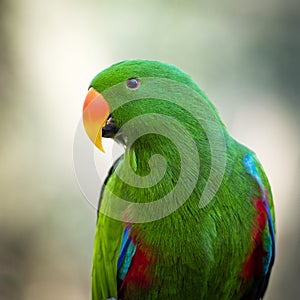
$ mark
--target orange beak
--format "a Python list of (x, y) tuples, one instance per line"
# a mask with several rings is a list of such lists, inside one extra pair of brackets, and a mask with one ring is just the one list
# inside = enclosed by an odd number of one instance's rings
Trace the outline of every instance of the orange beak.
[(105, 125), (108, 117), (110, 113), (110, 109), (109, 105), (102, 95), (95, 90), (94, 88), (90, 88), (85, 100), (83, 107), (83, 123), (87, 134), (91, 140), (97, 148), (104, 152), (102, 144), (102, 129)]

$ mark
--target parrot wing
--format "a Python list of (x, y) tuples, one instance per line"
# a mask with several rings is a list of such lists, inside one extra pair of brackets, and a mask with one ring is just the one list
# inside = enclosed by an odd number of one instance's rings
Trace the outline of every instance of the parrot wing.
[(274, 211), (271, 192), (270, 189), (269, 184), (262, 168), (255, 155), (250, 152), (244, 159), (244, 164), (248, 172), (257, 183), (259, 187), (261, 196), (259, 199), (254, 199), (254, 203), (257, 213), (256, 223), (252, 235), (254, 242), (254, 247), (244, 266), (244, 272), (243, 276), (245, 282), (252, 282), (251, 286), (251, 290), (246, 293), (240, 300), (257, 300), (262, 299), (265, 293), (268, 283), (275, 256), (275, 244)]
[(147, 273), (147, 268), (150, 262), (146, 251), (141, 249), (135, 240), (131, 224), (127, 224), (109, 217), (100, 212), (100, 208), (106, 186), (114, 173), (116, 169), (123, 159), (123, 154), (113, 165), (109, 171), (101, 191), (98, 209), (98, 217), (95, 239), (92, 280), (92, 300), (105, 299), (119, 299), (123, 295), (127, 285), (147, 286), (149, 281)]
[(95, 236), (93, 260), (92, 279), (92, 300), (107, 299), (118, 299), (117, 274), (118, 259), (122, 245), (122, 238), (124, 234), (124, 226), (120, 221), (113, 219), (100, 212), (100, 207), (106, 185), (122, 158), (122, 155), (114, 164), (111, 168), (105, 181), (100, 194), (100, 198), (98, 208), (98, 216)]

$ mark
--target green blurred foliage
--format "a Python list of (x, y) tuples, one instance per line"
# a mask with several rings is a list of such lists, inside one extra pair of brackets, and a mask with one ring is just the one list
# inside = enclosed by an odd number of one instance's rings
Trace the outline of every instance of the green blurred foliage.
[(278, 256), (266, 299), (296, 299), (299, 294), (299, 262), (297, 255), (299, 244), (299, 193), (297, 187), (300, 161), (299, 142), (300, 16), (300, 1), (284, 0), (248, 1), (168, 1), (74, 1), (0, 0), (0, 101), (1, 105), (0, 132), (1, 192), (0, 215), (0, 299), (73, 299), (85, 299), (89, 298), (91, 260), (96, 213), (80, 193), (73, 170), (72, 151), (74, 133), (80, 117), (83, 100), (90, 80), (97, 72), (115, 62), (132, 58), (157, 59), (177, 65), (192, 75), (216, 105), (229, 129), (237, 138), (257, 151), (271, 179), (277, 210)]

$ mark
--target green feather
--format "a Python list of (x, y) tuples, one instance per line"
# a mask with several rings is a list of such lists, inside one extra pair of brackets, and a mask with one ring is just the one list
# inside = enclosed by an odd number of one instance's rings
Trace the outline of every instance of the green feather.
[(116, 280), (117, 276), (117, 263), (121, 245), (121, 238), (123, 235), (124, 228), (119, 222), (100, 213), (99, 214), (95, 237), (93, 262), (92, 279), (92, 300), (105, 299), (111, 297), (117, 298), (117, 284)]

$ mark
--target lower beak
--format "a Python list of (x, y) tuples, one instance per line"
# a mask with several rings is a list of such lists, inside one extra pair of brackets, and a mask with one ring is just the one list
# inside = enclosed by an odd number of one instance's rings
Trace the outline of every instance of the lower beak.
[(87, 134), (91, 140), (97, 148), (104, 152), (102, 144), (102, 129), (105, 125), (110, 113), (110, 109), (109, 105), (103, 96), (93, 88), (90, 88), (85, 100), (83, 107), (83, 123)]

